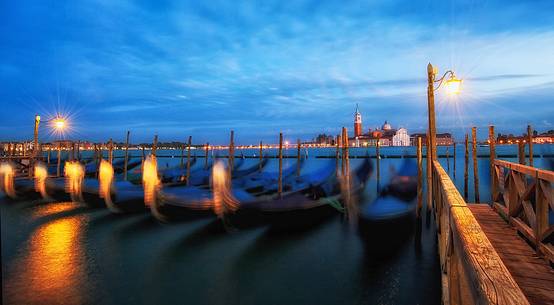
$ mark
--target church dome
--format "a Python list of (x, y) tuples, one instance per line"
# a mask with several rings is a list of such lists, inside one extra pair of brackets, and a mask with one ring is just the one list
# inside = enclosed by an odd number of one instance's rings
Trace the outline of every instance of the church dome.
[(390, 130), (392, 129), (390, 124), (386, 121), (385, 122), (382, 127), (382, 130)]

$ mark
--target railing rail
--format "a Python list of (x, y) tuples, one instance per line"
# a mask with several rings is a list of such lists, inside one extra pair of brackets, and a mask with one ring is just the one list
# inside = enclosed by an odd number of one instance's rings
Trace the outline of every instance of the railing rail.
[(452, 181), (438, 161), (433, 161), (433, 197), (435, 201), (435, 212), (438, 234), (438, 241), (443, 290), (443, 304), (529, 304), (526, 298), (486, 236)]
[(492, 181), (493, 185), (492, 190), (493, 205), (497, 211), (503, 215), (528, 241), (534, 245), (538, 253), (545, 256), (550, 262), (554, 263), (554, 247), (552, 243), (552, 236), (554, 232), (554, 224), (549, 223), (549, 212), (554, 210), (554, 193), (551, 188), (554, 181), (554, 172), (520, 164), (495, 159)]

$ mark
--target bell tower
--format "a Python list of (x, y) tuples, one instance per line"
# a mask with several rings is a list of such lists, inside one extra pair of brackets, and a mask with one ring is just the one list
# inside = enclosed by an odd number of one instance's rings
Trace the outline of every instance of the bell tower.
[(362, 135), (362, 119), (360, 111), (359, 113), (359, 108), (357, 103), (356, 106), (356, 108), (354, 120), (354, 137), (358, 137)]

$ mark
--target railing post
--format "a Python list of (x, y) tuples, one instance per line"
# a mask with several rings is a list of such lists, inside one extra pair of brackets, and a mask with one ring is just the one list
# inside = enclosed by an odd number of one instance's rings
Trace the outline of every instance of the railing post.
[[(535, 179), (536, 184), (535, 187), (536, 213), (536, 227), (534, 228), (534, 232), (536, 240), (536, 246), (537, 252), (541, 252), (540, 251), (542, 240), (542, 236), (544, 232), (548, 229), (549, 225), (548, 208), (548, 204), (544, 195), (543, 190), (543, 181), (539, 178), (538, 171), (536, 172)], [(546, 181), (545, 181), (545, 183), (551, 183)]]

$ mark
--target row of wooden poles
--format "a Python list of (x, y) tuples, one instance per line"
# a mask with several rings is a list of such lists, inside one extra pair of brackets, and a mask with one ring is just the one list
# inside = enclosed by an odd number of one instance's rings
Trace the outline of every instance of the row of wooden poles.
[[(477, 128), (472, 126), (471, 133), (471, 141), (474, 187), (474, 199), (475, 203), (480, 203), (479, 182), (477, 156)], [(418, 136), (417, 146), (418, 182), (417, 212), (418, 218), (421, 214), (423, 199), (422, 148), (422, 139)], [(518, 141), (518, 162), (521, 164), (526, 164), (525, 144), (528, 144), (529, 162), (529, 166), (533, 166), (533, 152), (532, 129), (530, 125), (527, 126), (527, 137), (526, 142)], [(464, 198), (467, 202), (469, 198), (469, 135), (465, 133), (464, 178)], [(491, 182), (495, 174), (494, 163), (496, 153), (495, 126), (489, 126), (488, 140), (490, 153), (489, 155)], [(432, 181), (431, 173), (432, 169), (431, 162), (431, 155), (427, 150), (426, 154), (427, 164), (427, 185), (431, 185)], [(454, 141), (453, 148), (453, 177), (456, 178), (456, 144)], [(427, 187), (427, 208), (429, 212), (432, 205), (432, 199), (431, 188)], [(447, 171), (450, 172), (449, 154), (447, 149), (446, 155), (447, 161)], [(494, 187), (491, 183), (491, 195), (495, 193)], [(429, 137), (427, 137), (427, 148), (429, 148)]]

